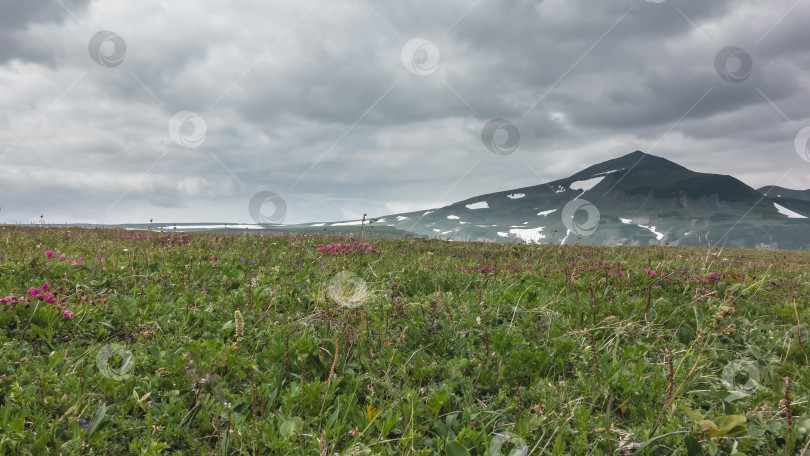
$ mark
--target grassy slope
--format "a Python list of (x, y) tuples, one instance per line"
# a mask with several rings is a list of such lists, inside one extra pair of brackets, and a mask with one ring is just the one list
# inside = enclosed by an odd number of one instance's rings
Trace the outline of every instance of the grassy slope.
[[(527, 445), (532, 454), (613, 454), (655, 437), (677, 432), (652, 443), (647, 454), (687, 454), (687, 443), (723, 454), (798, 454), (808, 440), (808, 331), (795, 325), (807, 319), (809, 253), (646, 247), (535, 246), (410, 240), (371, 240), (374, 251), (334, 257), (316, 248), (336, 238), (190, 234), (188, 238), (121, 239), (132, 231), (0, 227), (0, 297), (49, 284), (57, 295), (51, 305), (28, 296), (13, 307), (0, 303), (0, 454), (60, 452), (106, 454), (351, 454), (384, 454), (463, 455), (506, 454), (515, 446)], [(342, 270), (359, 275), (367, 290), (343, 305), (327, 297), (341, 285)], [(787, 378), (793, 379), (791, 395), (793, 424), (789, 434), (784, 401)], [(65, 309), (76, 313), (73, 319), (62, 318)], [(238, 310), (245, 321), (240, 335)]]

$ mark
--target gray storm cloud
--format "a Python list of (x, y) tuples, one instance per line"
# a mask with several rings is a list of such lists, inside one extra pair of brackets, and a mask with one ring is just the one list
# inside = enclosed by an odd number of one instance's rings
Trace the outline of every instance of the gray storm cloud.
[[(810, 66), (806, 21), (810, 5), (792, 0), (695, 1), (691, 0), (592, 2), (585, 1), (447, 2), (240, 2), (238, 7), (217, 1), (128, 2), (7, 0), (0, 9), (0, 222), (77, 222), (251, 222), (251, 197), (262, 191), (278, 194), (287, 203), (286, 223), (344, 219), (431, 207), (485, 193), (538, 184), (637, 149), (667, 158), (695, 170), (734, 175), (755, 188), (769, 184), (808, 189), (810, 166), (793, 147), (797, 134), (810, 124), (807, 70)], [(505, 119), (519, 131), (519, 144), (512, 154), (494, 154), (481, 142), (482, 131), (492, 119)], [(198, 116), (172, 121), (183, 110)], [(723, 53), (731, 45), (743, 52)]]

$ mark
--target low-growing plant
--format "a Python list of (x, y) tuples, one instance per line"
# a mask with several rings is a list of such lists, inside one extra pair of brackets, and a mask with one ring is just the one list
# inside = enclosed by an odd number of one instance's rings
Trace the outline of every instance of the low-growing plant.
[(375, 240), (373, 244), (325, 236), (292, 237), (1, 226), (0, 237), (0, 454), (368, 454), (459, 455), (806, 454), (810, 442), (807, 307), (801, 304), (810, 290), (804, 279), (809, 253), (648, 247), (532, 246), (423, 240)]

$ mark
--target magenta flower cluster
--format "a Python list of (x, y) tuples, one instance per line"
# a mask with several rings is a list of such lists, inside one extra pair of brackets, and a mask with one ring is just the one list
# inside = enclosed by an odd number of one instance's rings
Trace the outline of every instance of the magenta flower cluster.
[(330, 244), (326, 245), (320, 244), (317, 247), (317, 251), (326, 253), (337, 256), (349, 255), (359, 253), (379, 253), (379, 250), (367, 243), (360, 243), (357, 241), (353, 242)]
[(28, 291), (28, 295), (42, 301), (52, 304), (56, 304), (56, 296), (50, 291), (51, 289), (50, 285), (46, 283), (39, 289), (35, 287), (30, 287)]
[(4, 298), (0, 298), (0, 304), (7, 305), (11, 308), (13, 309), (18, 302), (19, 302), (19, 298), (15, 297), (12, 293), (11, 295), (9, 295)]
[[(55, 255), (54, 252), (49, 250), (50, 251), (46, 251), (46, 258), (49, 259), (53, 259)], [(59, 261), (62, 262), (68, 261), (65, 255), (63, 254), (59, 257)]]
[(645, 274), (651, 276), (656, 276), (657, 274), (655, 270), (649, 268), (645, 268), (644, 271)]
[[(54, 252), (49, 250), (50, 251), (46, 251), (46, 258), (49, 259), (53, 259), (55, 256)], [(61, 262), (66, 262), (67, 260), (66, 256), (63, 253), (59, 258), (60, 263)], [(77, 259), (72, 261), (72, 264), (76, 265), (80, 265), (82, 261)]]
[(704, 278), (703, 283), (707, 283), (714, 282), (721, 280), (722, 276), (716, 272), (712, 272), (709, 276)]
[[(26, 304), (34, 300), (50, 304), (58, 304), (57, 296), (53, 293), (59, 290), (53, 290), (50, 284), (46, 283), (39, 288), (35, 287), (30, 287), (27, 291), (26, 295), (17, 297), (12, 294), (4, 298), (0, 299), (0, 304), (8, 305), (13, 310), (17, 304)], [(71, 310), (65, 310), (59, 313), (65, 319), (73, 319), (75, 315)]]

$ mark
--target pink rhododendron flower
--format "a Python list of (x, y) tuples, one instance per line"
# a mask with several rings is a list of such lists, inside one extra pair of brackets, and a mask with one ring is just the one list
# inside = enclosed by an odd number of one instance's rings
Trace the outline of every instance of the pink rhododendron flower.
[(54, 255), (55, 254), (51, 251), (46, 251), (46, 255), (47, 259), (52, 259)]

